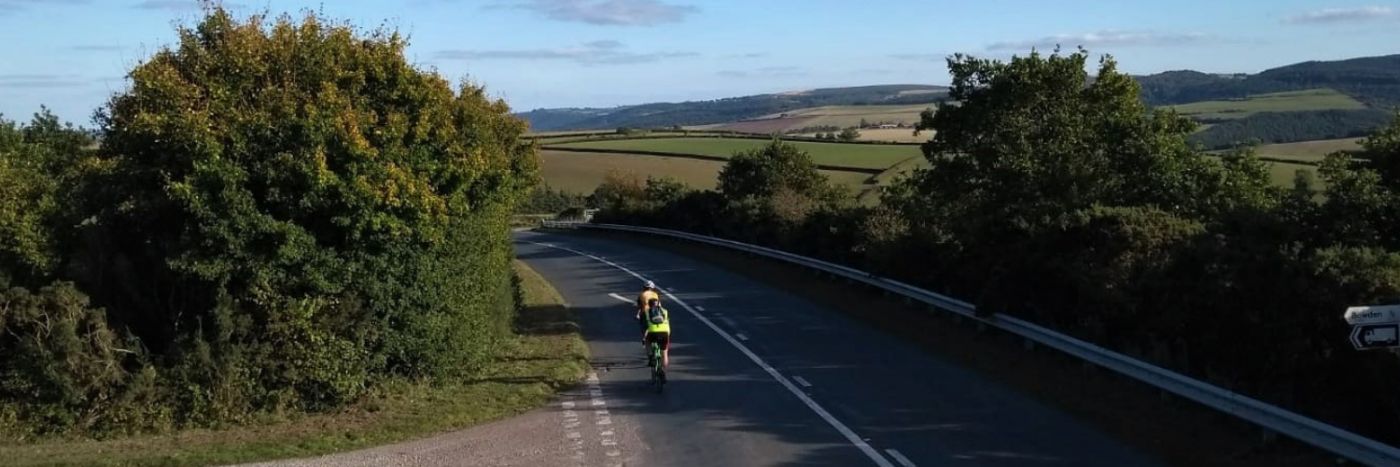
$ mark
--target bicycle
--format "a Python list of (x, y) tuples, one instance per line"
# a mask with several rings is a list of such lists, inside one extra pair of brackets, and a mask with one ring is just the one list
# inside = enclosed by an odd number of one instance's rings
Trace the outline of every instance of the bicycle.
[(649, 366), (651, 370), (651, 383), (657, 393), (661, 393), (666, 382), (666, 376), (665, 369), (663, 365), (662, 352), (660, 345), (654, 341), (649, 344)]

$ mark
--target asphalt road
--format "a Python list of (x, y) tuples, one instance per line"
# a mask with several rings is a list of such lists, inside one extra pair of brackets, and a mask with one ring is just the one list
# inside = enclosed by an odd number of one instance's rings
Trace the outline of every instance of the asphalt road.
[[(558, 424), (536, 430), (535, 436), (563, 440), (556, 465), (736, 466), (743, 465), (936, 466), (1155, 465), (1159, 463), (1059, 411), (953, 365), (908, 342), (886, 335), (837, 311), (692, 258), (609, 239), (560, 233), (523, 232), (516, 235), (518, 256), (550, 281), (579, 314), (597, 377), (547, 410)], [(663, 394), (651, 392), (640, 339), (629, 301), (641, 289), (642, 277), (656, 281), (674, 321), (670, 383)]]

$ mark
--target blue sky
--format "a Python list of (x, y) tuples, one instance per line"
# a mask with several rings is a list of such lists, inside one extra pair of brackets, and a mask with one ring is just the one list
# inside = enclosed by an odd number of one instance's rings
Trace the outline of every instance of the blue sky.
[[(236, 12), (294, 12), (308, 7), (367, 28), (387, 23), (410, 35), (409, 59), (454, 79), (470, 78), (521, 111), (541, 107), (598, 106), (712, 98), (833, 86), (903, 83), (947, 84), (943, 57), (954, 51), (1000, 58), (1059, 43), (1115, 55), (1122, 69), (1136, 74), (1186, 68), (1212, 72), (1252, 72), (1300, 61), (1400, 53), (1400, 2), (1265, 0), (1094, 1), (1090, 0), (919, 1), (757, 0), (344, 0), (301, 1), (238, 0), (225, 2)], [(200, 13), (195, 0), (0, 0), (0, 101), (0, 112), (10, 119), (27, 119), (42, 103), (73, 122), (88, 125), (93, 111), (125, 86), (124, 72), (173, 40), (175, 24), (195, 22)]]

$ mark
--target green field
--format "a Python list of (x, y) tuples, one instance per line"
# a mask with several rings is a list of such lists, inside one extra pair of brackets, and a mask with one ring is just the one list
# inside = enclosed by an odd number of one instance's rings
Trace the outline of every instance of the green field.
[[(643, 178), (647, 176), (672, 177), (695, 189), (712, 189), (716, 187), (718, 174), (725, 164), (719, 161), (672, 157), (629, 154), (574, 152), (542, 150), (540, 154), (542, 178), (549, 187), (575, 193), (591, 193), (604, 179), (608, 172), (633, 173)], [(870, 178), (869, 174), (845, 171), (821, 171), (833, 183), (849, 187), (854, 195), (870, 188), (863, 184)]]
[(1259, 146), (1256, 151), (1259, 156), (1266, 157), (1307, 161), (1320, 161), (1327, 155), (1339, 151), (1356, 151), (1361, 149), (1358, 138), (1345, 138), (1339, 139), (1310, 141), (1263, 145)]
[(1313, 89), (1308, 90), (1255, 95), (1236, 100), (1204, 101), (1166, 107), (1175, 110), (1183, 115), (1198, 119), (1237, 119), (1261, 112), (1275, 112), (1343, 109), (1365, 109), (1364, 104), (1346, 95), (1330, 89)]
[[(560, 147), (633, 151), (650, 151), (725, 157), (730, 157), (736, 152), (762, 147), (769, 141), (758, 139), (723, 138), (693, 138), (665, 138), (577, 142), (558, 145)], [(802, 150), (808, 152), (817, 164), (835, 166), (883, 169), (914, 156), (920, 155), (919, 147), (912, 146), (800, 142), (789, 142)]]
[(1298, 170), (1305, 170), (1314, 173), (1313, 189), (1318, 190), (1323, 188), (1321, 181), (1316, 176), (1316, 167), (1310, 165), (1285, 163), (1279, 162), (1269, 162), (1271, 178), (1275, 185), (1287, 188), (1291, 188), (1295, 177)]

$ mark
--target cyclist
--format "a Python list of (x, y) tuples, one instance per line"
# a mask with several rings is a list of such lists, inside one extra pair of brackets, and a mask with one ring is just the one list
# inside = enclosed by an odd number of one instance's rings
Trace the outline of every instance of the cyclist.
[(644, 349), (648, 347), (650, 343), (656, 342), (662, 351), (662, 368), (669, 368), (669, 349), (671, 330), (668, 311), (661, 307), (659, 300), (653, 299), (647, 302), (648, 310), (644, 320), (645, 328), (643, 332), (642, 342)]
[(648, 280), (644, 285), (644, 289), (639, 295), (636, 302), (636, 310), (635, 319), (637, 320), (640, 330), (645, 330), (647, 326), (645, 317), (648, 310), (648, 305), (653, 302), (659, 303), (660, 297), (659, 291), (653, 281)]

